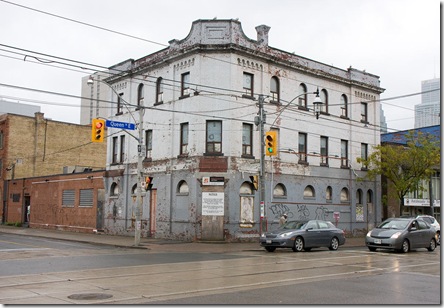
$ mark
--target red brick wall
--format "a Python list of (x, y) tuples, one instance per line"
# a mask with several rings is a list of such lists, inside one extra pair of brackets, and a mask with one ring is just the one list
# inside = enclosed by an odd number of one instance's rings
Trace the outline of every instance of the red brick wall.
[[(30, 227), (35, 228), (46, 228), (67, 230), (85, 232), (92, 232), (96, 229), (97, 209), (97, 191), (104, 188), (104, 184), (103, 179), (104, 171), (95, 171), (97, 172), (78, 173), (62, 175), (32, 178), (23, 180), (9, 180), (7, 183), (9, 192), (8, 196), (6, 222), (23, 222), (22, 206), (24, 209), (24, 194), (29, 194), (31, 207), (30, 216)], [(80, 206), (80, 189), (93, 189), (93, 199), (92, 206)], [(64, 190), (74, 190), (74, 206), (66, 206), (62, 204)], [(19, 202), (14, 202), (13, 196), (21, 195)]]

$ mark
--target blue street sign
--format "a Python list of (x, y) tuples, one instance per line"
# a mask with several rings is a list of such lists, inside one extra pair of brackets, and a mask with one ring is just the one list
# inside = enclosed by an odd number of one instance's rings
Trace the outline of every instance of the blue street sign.
[(106, 120), (106, 127), (117, 128), (121, 129), (134, 130), (136, 129), (136, 125), (134, 123), (120, 122), (108, 120)]

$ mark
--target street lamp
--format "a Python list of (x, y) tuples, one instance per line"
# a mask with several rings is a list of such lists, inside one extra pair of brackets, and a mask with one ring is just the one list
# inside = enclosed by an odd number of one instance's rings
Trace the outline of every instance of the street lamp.
[[(263, 221), (267, 222), (266, 221), (265, 208), (266, 210), (265, 201), (265, 149), (265, 138), (264, 125), (266, 122), (265, 118), (264, 105), (264, 99), (265, 99), (263, 95), (259, 95), (259, 116), (255, 118), (255, 123), (259, 125), (261, 145), (260, 150), (261, 150), (260, 161), (259, 183), (260, 191), (260, 232), (262, 235), (263, 225)], [(306, 92), (298, 95), (291, 100), (287, 105), (282, 108), (280, 112), (276, 117), (274, 121), (271, 125), (271, 128), (282, 113), (293, 101), (299, 97), (309, 94), (317, 94), (313, 102), (314, 107), (314, 111), (317, 119), (319, 118), (320, 110), (323, 103), (319, 95), (319, 88), (314, 92)]]
[[(140, 242), (141, 234), (141, 224), (142, 202), (142, 179), (143, 159), (144, 151), (142, 151), (143, 147), (143, 110), (142, 106), (138, 106), (139, 108), (139, 124), (137, 125), (138, 131), (138, 138), (134, 137), (131, 133), (130, 135), (135, 138), (138, 142), (138, 150), (137, 173), (137, 193), (136, 197), (137, 203), (137, 207), (135, 211), (135, 215), (136, 219), (135, 224), (135, 246), (139, 246)], [(120, 96), (113, 87), (112, 87), (107, 83), (99, 79), (97, 80), (107, 85), (118, 97)], [(88, 85), (92, 86), (95, 80), (90, 76), (87, 82)], [(130, 105), (122, 99), (126, 103), (125, 105), (128, 111), (132, 115), (132, 114), (127, 105)]]

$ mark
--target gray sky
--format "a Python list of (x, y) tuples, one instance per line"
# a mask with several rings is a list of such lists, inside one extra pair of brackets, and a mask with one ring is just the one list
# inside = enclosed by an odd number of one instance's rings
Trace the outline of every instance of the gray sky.
[[(386, 89), (380, 99), (387, 99), (421, 92), (421, 81), (440, 77), (440, 20), (441, 2), (436, 0), (281, 0), (272, 2), (263, 0), (226, 0), (222, 1), (204, 0), (128, 0), (124, 1), (110, 0), (0, 0), (0, 97), (29, 104), (34, 104), (23, 99), (38, 100), (45, 117), (60, 121), (80, 123), (80, 99), (13, 88), (6, 85), (43, 90), (76, 96), (81, 96), (81, 79), (92, 71), (42, 62), (49, 57), (32, 58), (33, 52), (108, 67), (130, 58), (137, 59), (164, 48), (171, 39), (184, 39), (190, 31), (192, 22), (199, 19), (240, 19), (244, 33), (250, 38), (256, 40), (256, 26), (263, 24), (270, 26), (269, 39), (270, 46), (343, 69), (351, 66), (380, 77), (381, 87)], [(402, 130), (414, 128), (414, 105), (421, 102), (421, 95), (382, 101), (389, 130)], [(13, 5), (8, 2), (100, 27), (134, 36), (142, 39), (131, 38)]]

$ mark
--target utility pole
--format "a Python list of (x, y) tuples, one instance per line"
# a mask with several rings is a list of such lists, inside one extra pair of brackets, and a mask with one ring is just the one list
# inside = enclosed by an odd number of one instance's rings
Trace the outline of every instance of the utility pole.
[(138, 246), (140, 244), (141, 232), (141, 226), (142, 204), (142, 180), (143, 158), (146, 152), (146, 148), (143, 143), (143, 109), (140, 105), (139, 110), (139, 114), (138, 137), (138, 150), (137, 173), (137, 207), (135, 211), (135, 246)]
[(259, 94), (259, 120), (260, 142), (260, 170), (259, 174), (260, 206), (260, 223), (259, 230), (261, 235), (264, 228), (264, 220), (265, 222), (265, 232), (266, 228), (266, 217), (265, 213), (266, 209), (265, 202), (265, 156), (264, 125), (266, 121), (264, 110), (264, 96)]

